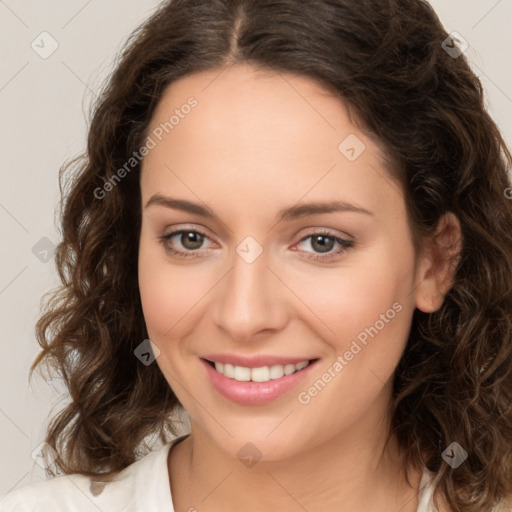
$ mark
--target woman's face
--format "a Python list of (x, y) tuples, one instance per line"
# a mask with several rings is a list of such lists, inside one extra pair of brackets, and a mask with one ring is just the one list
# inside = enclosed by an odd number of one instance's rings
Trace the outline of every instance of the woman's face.
[[(413, 311), (417, 304), (423, 266), (413, 249), (402, 190), (383, 167), (379, 148), (350, 122), (344, 104), (309, 79), (287, 74), (262, 73), (248, 66), (235, 66), (226, 70), (202, 72), (177, 81), (168, 88), (153, 117), (148, 130), (150, 151), (144, 159), (141, 176), (142, 218), (139, 259), (139, 286), (149, 336), (160, 352), (156, 361), (171, 387), (192, 418), (193, 434), (203, 434), (233, 458), (250, 441), (267, 460), (288, 457), (339, 437), (363, 442), (388, 420), (393, 374), (407, 342)], [(213, 369), (204, 359), (224, 362), (225, 376)], [(296, 363), (314, 360), (312, 365), (288, 375)]]

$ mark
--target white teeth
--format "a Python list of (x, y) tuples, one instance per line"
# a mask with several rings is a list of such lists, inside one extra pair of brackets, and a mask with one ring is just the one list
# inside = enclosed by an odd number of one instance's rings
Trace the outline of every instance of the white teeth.
[(233, 365), (227, 363), (225, 364), (224, 365), (224, 370), (223, 368), (224, 375), (230, 378), (234, 378), (234, 369)]
[(299, 362), (296, 366), (296, 369), (299, 370), (307, 366), (309, 362), (310, 361), (304, 361), (300, 363)]
[(288, 364), (284, 366), (284, 373), (285, 375), (289, 375), (295, 372), (296, 370), (296, 366), (293, 364)]
[(264, 367), (254, 368), (251, 369), (251, 380), (257, 382), (265, 382), (269, 380), (270, 380), (270, 368), (267, 366)]
[(234, 379), (238, 381), (250, 381), (251, 379), (251, 369), (246, 367), (234, 366)]
[(221, 363), (215, 362), (215, 370), (227, 377), (240, 381), (266, 382), (272, 379), (278, 379), (296, 372), (306, 367), (309, 363), (309, 361), (304, 361), (297, 364), (277, 365), (252, 368), (236, 366), (226, 363)]
[(269, 374), (270, 379), (275, 379), (280, 378), (284, 376), (284, 370), (282, 365), (275, 365), (270, 367)]

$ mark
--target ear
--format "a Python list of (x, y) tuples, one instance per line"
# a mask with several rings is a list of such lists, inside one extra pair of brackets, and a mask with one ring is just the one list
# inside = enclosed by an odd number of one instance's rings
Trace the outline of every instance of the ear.
[(424, 253), (419, 256), (419, 261), (417, 265), (415, 295), (416, 307), (425, 313), (431, 313), (439, 309), (444, 301), (444, 297), (453, 285), (456, 268), (460, 260), (462, 247), (462, 235), (459, 219), (451, 212), (446, 212), (439, 220), (434, 235), (426, 240)]

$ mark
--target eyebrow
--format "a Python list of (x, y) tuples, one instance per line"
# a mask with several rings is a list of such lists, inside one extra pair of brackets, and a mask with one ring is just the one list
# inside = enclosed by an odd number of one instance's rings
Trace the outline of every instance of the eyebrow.
[[(325, 202), (313, 202), (305, 203), (280, 210), (277, 215), (277, 222), (292, 220), (312, 215), (337, 212), (354, 212), (374, 216), (373, 212), (359, 206), (344, 201), (336, 200)], [(157, 193), (152, 196), (145, 205), (145, 208), (154, 205), (162, 206), (167, 208), (179, 210), (207, 218), (213, 218), (217, 217), (211, 209), (196, 203), (186, 200), (163, 196)]]

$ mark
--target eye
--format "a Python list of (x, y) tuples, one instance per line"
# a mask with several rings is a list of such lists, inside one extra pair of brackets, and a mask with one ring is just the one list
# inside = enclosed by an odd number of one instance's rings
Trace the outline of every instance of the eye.
[[(301, 257), (318, 261), (326, 261), (331, 260), (337, 256), (346, 252), (354, 246), (354, 241), (343, 239), (337, 236), (333, 233), (327, 230), (320, 230), (320, 231), (312, 233), (302, 238), (299, 244), (304, 243), (310, 239), (309, 246), (312, 247), (315, 252), (311, 253), (306, 251), (304, 254), (300, 254)], [(337, 246), (339, 248), (334, 251), (331, 250)]]
[[(309, 246), (313, 249), (313, 253), (303, 249), (299, 253), (300, 257), (307, 259), (324, 262), (332, 259), (346, 252), (354, 246), (353, 241), (340, 238), (330, 231), (321, 229), (302, 238), (297, 245), (303, 244), (307, 246), (306, 241), (310, 239)], [(181, 258), (192, 258), (204, 256), (208, 252), (209, 248), (201, 249), (204, 243), (209, 237), (201, 231), (196, 229), (180, 229), (159, 237), (160, 241), (168, 253)], [(339, 249), (333, 251), (336, 246)]]
[[(203, 243), (208, 238), (206, 234), (198, 230), (186, 229), (175, 231), (160, 237), (161, 242), (167, 252), (180, 257), (187, 258), (202, 256), (208, 249), (199, 250)], [(180, 244), (184, 249), (176, 248), (176, 244)]]

